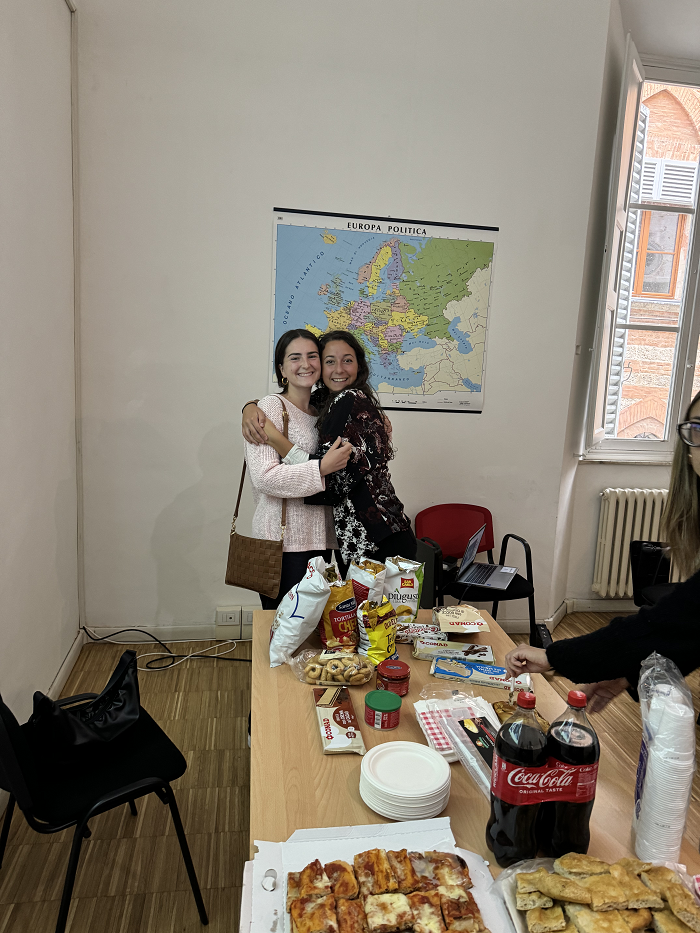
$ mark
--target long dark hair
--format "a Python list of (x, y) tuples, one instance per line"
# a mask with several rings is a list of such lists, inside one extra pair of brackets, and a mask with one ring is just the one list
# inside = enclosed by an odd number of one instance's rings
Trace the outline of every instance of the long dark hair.
[[(662, 518), (662, 533), (671, 547), (673, 559), (684, 579), (696, 572), (700, 566), (700, 477), (696, 474), (690, 461), (689, 449), (679, 436), (677, 436), (672, 465), (667, 502)], [(688, 420), (693, 407), (700, 399), (700, 392), (692, 400), (685, 413), (684, 421)]]
[(275, 348), (274, 359), (275, 374), (277, 379), (278, 384), (282, 390), (281, 394), (285, 394), (287, 387), (282, 383), (281, 366), (284, 361), (287, 349), (290, 343), (294, 340), (299, 338), (306, 339), (315, 344), (319, 351), (319, 358), (322, 351), (319, 341), (315, 334), (309, 330), (303, 328), (285, 331), (278, 341)]
[[(347, 344), (355, 354), (358, 365), (358, 372), (356, 380), (350, 388), (362, 391), (370, 400), (375, 407), (381, 412), (382, 408), (378, 396), (370, 382), (370, 371), (366, 356), (365, 349), (352, 333), (342, 330), (333, 330), (322, 335), (319, 342), (321, 357), (321, 364), (323, 369), (323, 355), (326, 347), (330, 342), (341, 341)], [(335, 396), (324, 384), (324, 394), (318, 398), (320, 409), (317, 424), (319, 429), (326, 415)]]

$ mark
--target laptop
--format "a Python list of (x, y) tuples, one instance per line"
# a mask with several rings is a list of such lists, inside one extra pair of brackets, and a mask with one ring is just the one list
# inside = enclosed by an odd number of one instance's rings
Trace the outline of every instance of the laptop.
[(466, 586), (473, 585), (505, 590), (517, 573), (517, 567), (474, 562), (486, 525), (484, 524), (469, 540), (455, 581)]

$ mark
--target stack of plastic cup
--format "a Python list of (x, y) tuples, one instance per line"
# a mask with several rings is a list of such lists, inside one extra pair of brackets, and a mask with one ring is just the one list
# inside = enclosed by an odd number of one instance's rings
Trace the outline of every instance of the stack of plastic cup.
[(647, 761), (641, 797), (637, 804), (636, 819), (636, 853), (638, 858), (645, 860), (678, 861), (690, 797), (695, 766), (695, 712), (684, 700), (679, 690), (673, 687), (661, 686), (651, 699), (645, 733), (647, 738)]

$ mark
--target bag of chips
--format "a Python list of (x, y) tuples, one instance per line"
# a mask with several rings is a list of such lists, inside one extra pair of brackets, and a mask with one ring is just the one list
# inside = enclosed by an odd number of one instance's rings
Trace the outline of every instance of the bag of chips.
[(410, 559), (398, 556), (387, 558), (384, 588), (384, 594), (396, 609), (397, 615), (410, 615), (414, 620), (418, 611), (423, 583), (424, 569), (424, 564)]
[(325, 577), (326, 564), (322, 557), (318, 556), (309, 561), (306, 572), (302, 580), (285, 595), (278, 608), (270, 632), (270, 668), (276, 667), (286, 662), (297, 648), (309, 637), (316, 627), (320, 619), (330, 591), (330, 586)]
[(380, 603), (384, 590), (386, 568), (385, 564), (363, 557), (358, 561), (352, 561), (348, 570), (347, 579), (352, 580), (357, 606), (367, 600)]
[(358, 653), (366, 657), (375, 666), (387, 658), (398, 659), (396, 648), (396, 614), (392, 605), (387, 598), (383, 597), (380, 604), (370, 601), (366, 601), (357, 609), (357, 625), (359, 640)]
[(331, 649), (345, 647), (353, 647), (357, 645), (357, 631), (356, 604), (352, 580), (343, 581), (334, 563), (326, 568), (325, 577), (329, 585), (329, 594), (318, 627), (318, 631), (324, 647)]

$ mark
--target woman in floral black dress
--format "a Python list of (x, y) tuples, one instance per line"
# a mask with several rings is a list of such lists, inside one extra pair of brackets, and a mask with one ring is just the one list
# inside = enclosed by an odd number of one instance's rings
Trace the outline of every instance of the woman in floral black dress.
[[(323, 387), (312, 399), (320, 413), (318, 419), (319, 441), (318, 456), (322, 457), (339, 436), (347, 439), (356, 450), (345, 468), (326, 477), (326, 491), (305, 499), (306, 504), (332, 504), (336, 533), (342, 557), (341, 564), (349, 565), (350, 561), (365, 556), (384, 562), (390, 556), (416, 557), (416, 539), (392, 484), (388, 464), (393, 455), (389, 423), (381, 411), (377, 397), (369, 382), (369, 370), (364, 350), (352, 334), (344, 331), (333, 331), (320, 338)], [(295, 450), (268, 422), (263, 429), (271, 445), (289, 462), (298, 462), (297, 457), (309, 456)], [(244, 434), (248, 440), (262, 429), (262, 420), (252, 408), (244, 410)], [(344, 575), (347, 567), (340, 566)]]

